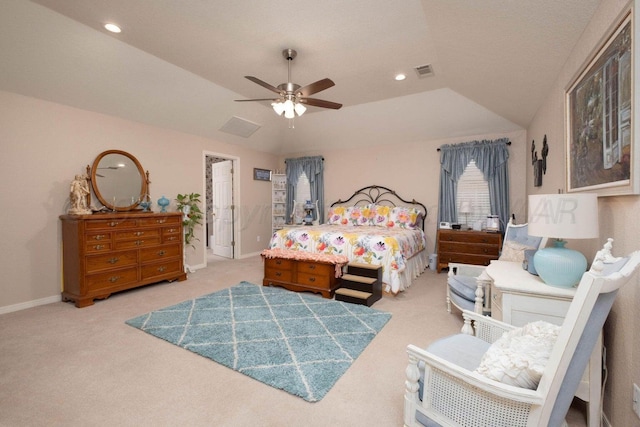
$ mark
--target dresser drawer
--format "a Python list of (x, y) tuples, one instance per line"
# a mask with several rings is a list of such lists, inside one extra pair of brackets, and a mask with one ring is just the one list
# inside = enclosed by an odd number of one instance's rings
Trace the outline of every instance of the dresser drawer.
[(105, 273), (89, 275), (87, 277), (87, 285), (91, 292), (98, 290), (124, 286), (134, 283), (138, 281), (137, 266)]
[(113, 252), (106, 254), (100, 255), (86, 256), (85, 269), (86, 273), (92, 273), (108, 269), (120, 268), (127, 266), (137, 265), (137, 255), (136, 251), (129, 251), (125, 252)]
[(439, 237), (441, 241), (464, 242), (473, 243), (496, 244), (500, 244), (501, 240), (501, 235), (498, 233), (476, 232), (462, 231), (440, 231)]
[(141, 262), (155, 261), (168, 258), (178, 257), (182, 255), (180, 245), (176, 244), (171, 245), (165, 245), (151, 248), (143, 249), (140, 252)]
[(142, 218), (138, 220), (138, 225), (142, 227), (154, 226), (163, 225), (176, 224), (176, 225), (180, 224), (182, 220), (182, 216), (168, 216), (166, 217), (162, 217), (146, 218)]
[(111, 251), (113, 247), (111, 240), (105, 240), (107, 241), (86, 242), (85, 249), (86, 253), (90, 253), (105, 252)]
[(158, 235), (154, 236), (139, 238), (135, 240), (130, 240), (116, 241), (115, 245), (115, 249), (123, 249), (140, 248), (161, 244), (160, 236)]
[(85, 226), (85, 230), (94, 230), (103, 229), (110, 230), (119, 229), (132, 228), (136, 226), (136, 221), (133, 219), (126, 219), (114, 219), (94, 220), (86, 221)]
[(89, 232), (91, 233), (86, 233), (85, 241), (87, 244), (97, 242), (102, 242), (111, 240), (111, 236), (112, 236), (111, 232)]
[(181, 263), (179, 259), (174, 261), (168, 261), (163, 263), (155, 264), (144, 265), (141, 270), (142, 270), (142, 280), (150, 279), (156, 276), (163, 276), (165, 275), (179, 273), (181, 268)]
[(313, 275), (320, 276), (330, 277), (334, 274), (335, 268), (333, 265), (325, 264), (310, 262), (298, 262), (297, 269), (298, 273), (308, 273)]
[(265, 258), (265, 268), (273, 269), (286, 270), (291, 270), (293, 265), (294, 260), (284, 259), (278, 259), (280, 258), (271, 259), (267, 258), (266, 260)]
[(180, 227), (176, 225), (177, 226), (167, 227), (163, 227), (162, 230), (162, 234), (163, 236), (180, 235), (181, 229)]
[(326, 275), (322, 275), (303, 273), (298, 272), (297, 277), (297, 283), (301, 285), (309, 286), (314, 287), (325, 289), (330, 289), (330, 278)]
[(155, 238), (160, 236), (160, 230), (157, 228), (153, 229), (135, 229), (123, 231), (119, 231), (115, 233), (115, 240), (128, 240), (144, 238)]
[(275, 269), (269, 268), (265, 268), (265, 279), (273, 280), (278, 281), (283, 281), (292, 282), (292, 270)]
[(491, 261), (498, 258), (493, 256), (488, 256), (468, 254), (458, 253), (438, 253), (438, 263), (457, 263), (479, 265), (489, 265)]
[(444, 253), (459, 253), (481, 255), (485, 255), (497, 257), (499, 254), (499, 249), (498, 245), (492, 245), (476, 243), (449, 242), (445, 241), (446, 242), (441, 242), (439, 248)]

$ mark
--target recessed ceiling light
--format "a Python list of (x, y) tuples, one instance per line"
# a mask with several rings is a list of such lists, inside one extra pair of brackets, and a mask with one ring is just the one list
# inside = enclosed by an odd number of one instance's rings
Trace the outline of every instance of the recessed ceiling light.
[(402, 74), (398, 74), (395, 76), (395, 80), (397, 81), (401, 81), (405, 79), (406, 79), (406, 75), (401, 73)]
[(116, 25), (111, 23), (108, 23), (104, 25), (104, 28), (109, 31), (115, 33), (119, 33), (121, 32), (121, 28), (120, 27)]

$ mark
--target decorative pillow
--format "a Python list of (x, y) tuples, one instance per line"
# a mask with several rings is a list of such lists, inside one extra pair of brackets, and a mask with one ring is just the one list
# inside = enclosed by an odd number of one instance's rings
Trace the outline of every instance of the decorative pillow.
[(346, 224), (348, 221), (346, 215), (345, 217), (347, 208), (345, 207), (340, 206), (336, 207), (331, 207), (328, 212), (327, 221), (328, 224), (335, 224), (339, 225), (342, 224)]
[(525, 250), (536, 249), (523, 244), (508, 240), (504, 242), (499, 260), (504, 261), (510, 261), (522, 263), (525, 257), (524, 252)]
[(387, 223), (387, 227), (392, 228), (392, 227), (403, 228), (415, 228), (420, 214), (419, 210), (414, 208), (394, 207), (389, 214), (389, 218)]
[(370, 204), (363, 206), (356, 206), (348, 207), (346, 210), (345, 216), (349, 225), (359, 226), (360, 225), (368, 225), (371, 219), (372, 213), (375, 209), (375, 205)]
[(495, 341), (484, 355), (476, 372), (488, 378), (507, 384), (530, 389), (536, 389), (543, 373), (561, 327), (542, 321), (537, 321), (505, 333), (502, 337)]
[(387, 227), (387, 223), (389, 220), (389, 215), (392, 209), (390, 206), (378, 205), (374, 205), (375, 207), (372, 213), (372, 216), (370, 221), (370, 225), (378, 226), (383, 227)]

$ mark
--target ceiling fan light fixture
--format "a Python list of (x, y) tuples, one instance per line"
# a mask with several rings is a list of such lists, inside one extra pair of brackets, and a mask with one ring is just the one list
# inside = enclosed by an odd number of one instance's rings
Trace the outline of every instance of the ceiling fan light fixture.
[(302, 116), (306, 110), (307, 108), (301, 103), (296, 103), (294, 109), (296, 113), (298, 116)]
[(284, 105), (282, 102), (278, 101), (279, 102), (274, 102), (271, 104), (273, 108), (277, 115), (281, 116), (284, 113), (285, 109)]

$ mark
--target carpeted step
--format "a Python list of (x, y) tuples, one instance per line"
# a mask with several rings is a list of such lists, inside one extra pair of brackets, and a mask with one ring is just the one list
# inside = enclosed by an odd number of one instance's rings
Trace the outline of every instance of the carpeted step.
[(359, 291), (354, 289), (344, 288), (340, 288), (335, 291), (335, 300), (340, 301), (356, 304), (371, 306), (375, 301), (372, 294), (368, 292)]
[(351, 281), (366, 284), (373, 285), (377, 280), (376, 278), (366, 277), (361, 276), (348, 273), (343, 275), (342, 276), (341, 278), (343, 283), (346, 281)]
[(347, 265), (347, 273), (365, 277), (370, 277), (377, 278), (382, 283), (382, 266), (363, 263), (352, 262)]

